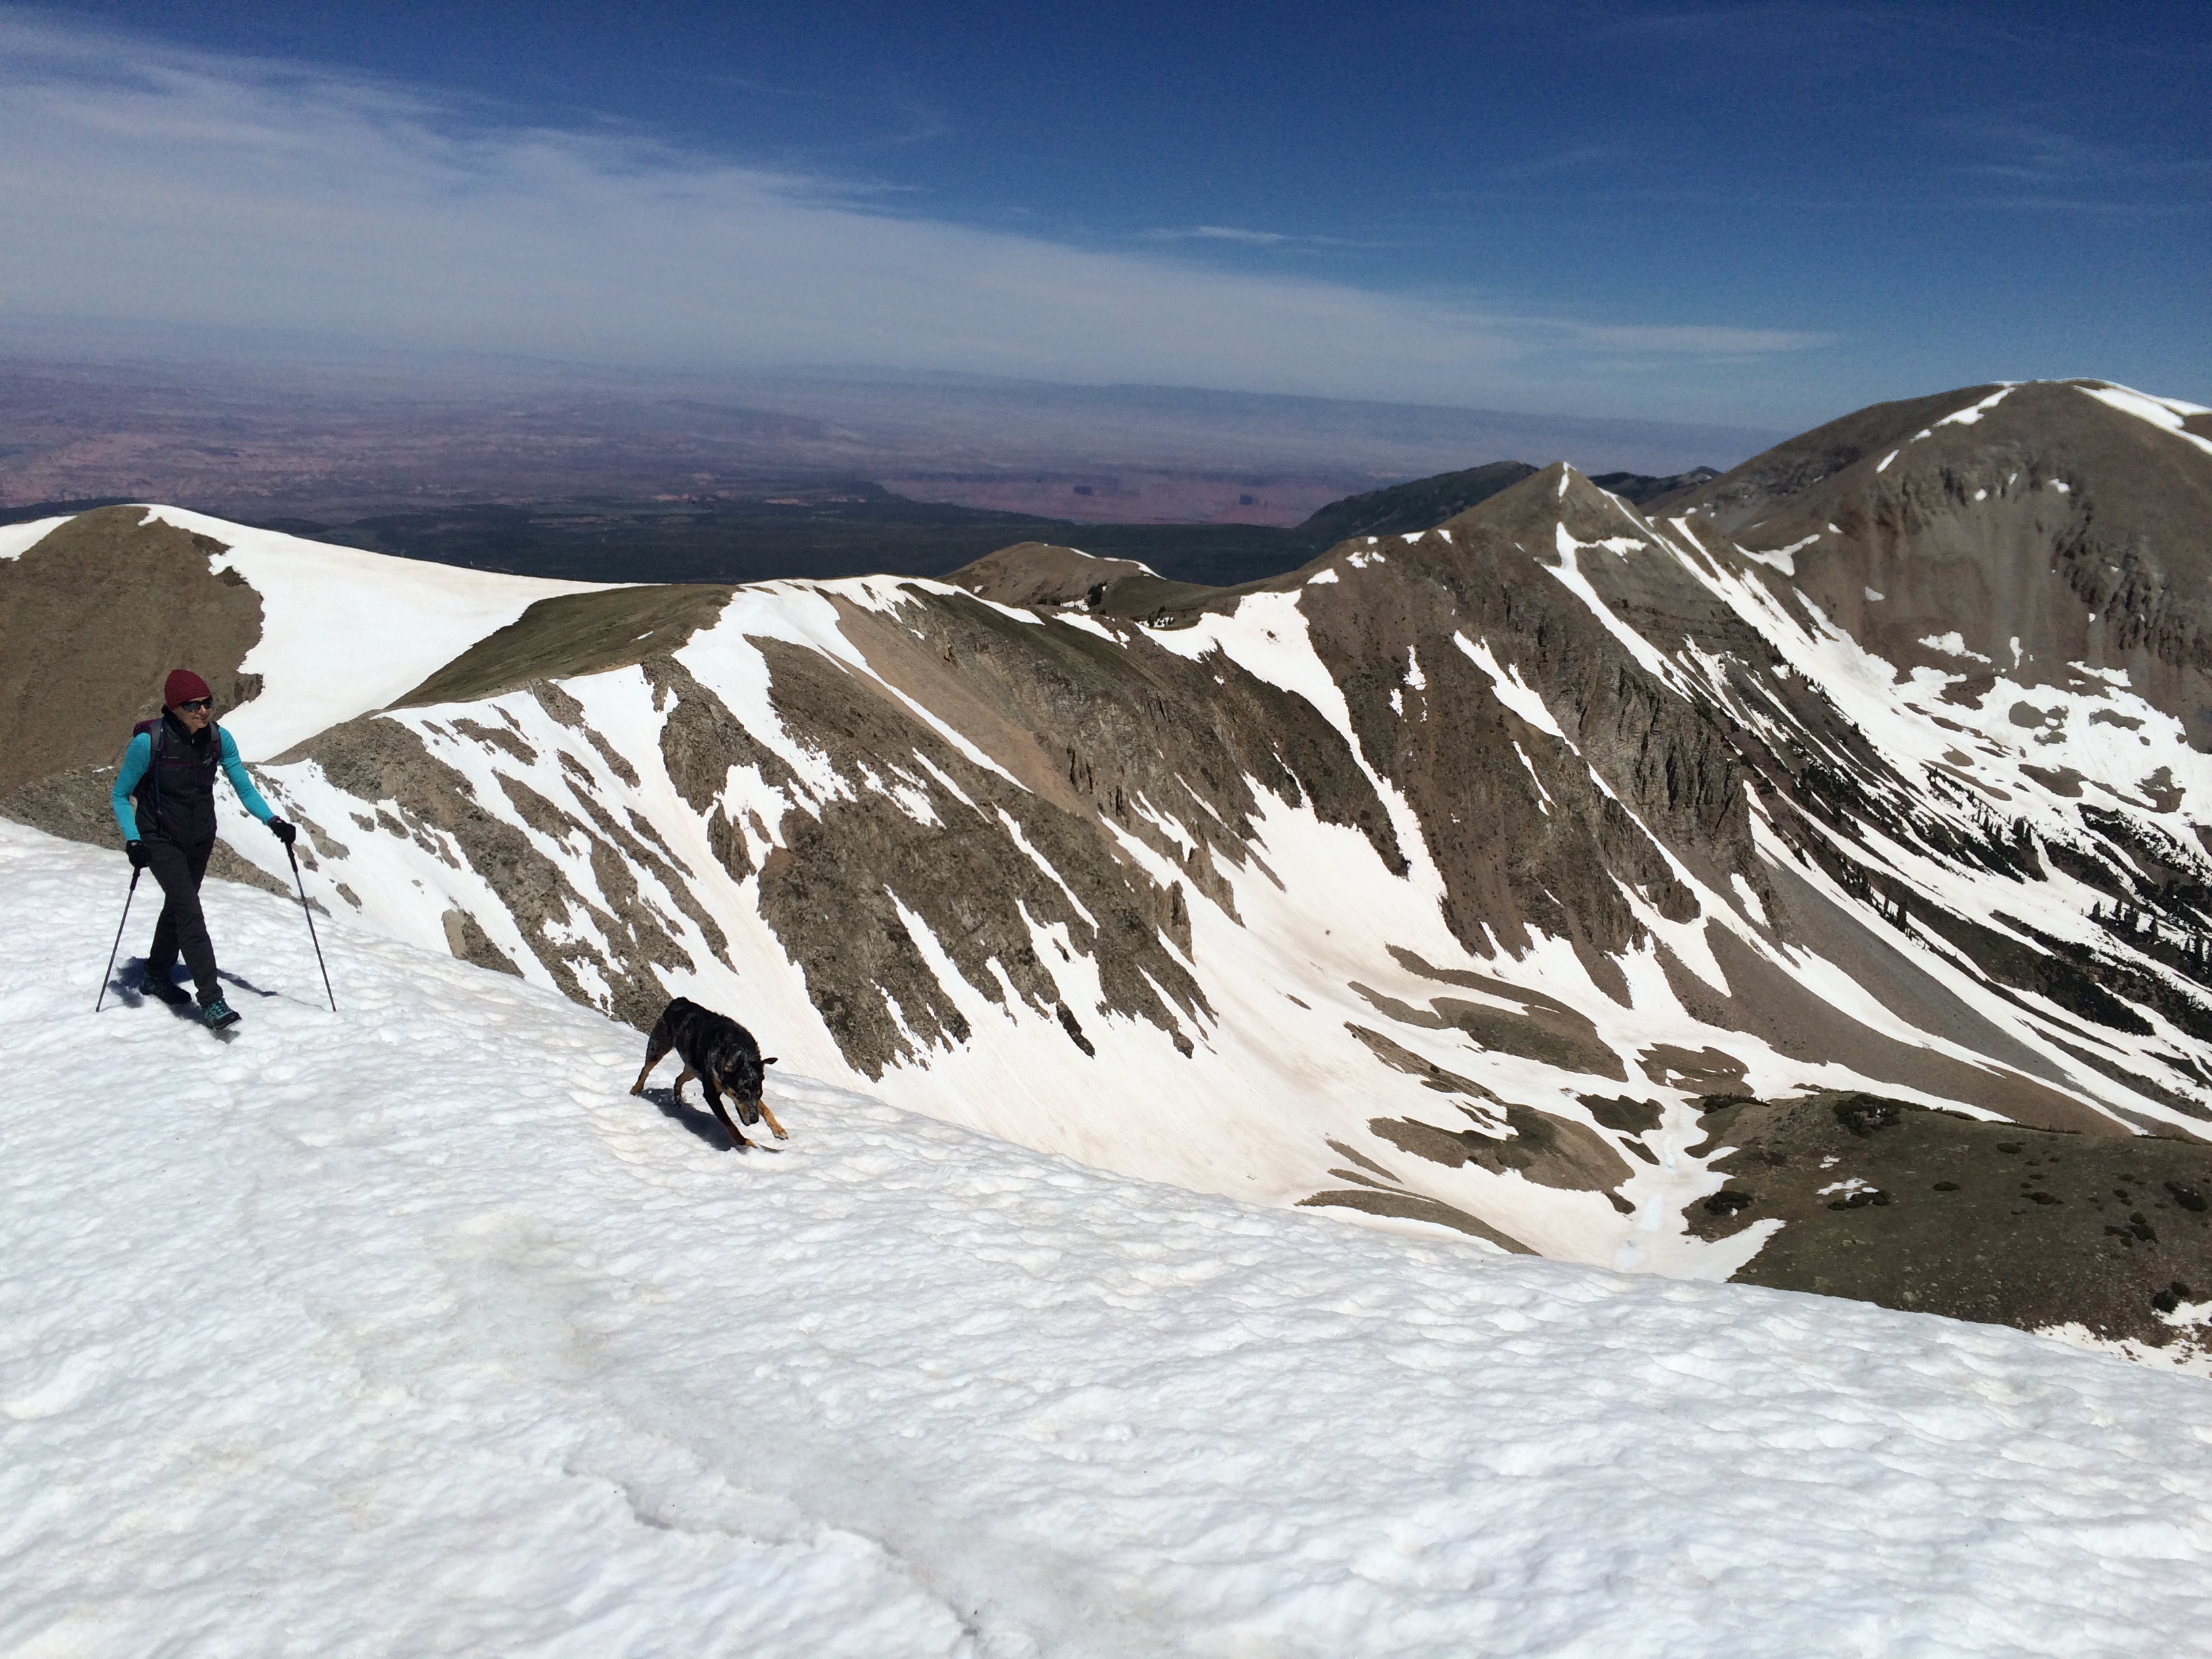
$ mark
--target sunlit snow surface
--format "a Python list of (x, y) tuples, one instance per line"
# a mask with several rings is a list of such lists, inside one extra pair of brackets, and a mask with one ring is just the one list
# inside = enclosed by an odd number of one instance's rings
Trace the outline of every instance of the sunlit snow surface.
[(221, 1652), (849, 1655), (2130, 1654), (2197, 1650), (2212, 1610), (2212, 1395), (2204, 1384), (2001, 1330), (1753, 1288), (1667, 1281), (1375, 1233), (1093, 1172), (781, 1073), (769, 1096), (792, 1140), (739, 1157), (629, 1095), (639, 1038), (556, 995), (331, 921), (324, 929), (342, 1012), (328, 1012), (296, 906), (210, 883), (210, 917), (246, 1024), (225, 1046), (152, 1004), (90, 1009), (126, 877), (120, 858), (0, 825), (0, 1006), (11, 1057), (0, 1214), (0, 1651), (21, 1655)]
[(69, 521), (72, 514), (0, 526), (0, 560), (13, 560), (19, 557), (55, 529)]
[(227, 550), (211, 559), (212, 569), (238, 571), (261, 599), (263, 634), (240, 665), (264, 680), (262, 694), (223, 718), (247, 760), (263, 761), (324, 729), (398, 699), (475, 643), (512, 623), (538, 600), (602, 588), (608, 585), (514, 576), (358, 550), (248, 526), (170, 507), (153, 507), (147, 516), (216, 538)]

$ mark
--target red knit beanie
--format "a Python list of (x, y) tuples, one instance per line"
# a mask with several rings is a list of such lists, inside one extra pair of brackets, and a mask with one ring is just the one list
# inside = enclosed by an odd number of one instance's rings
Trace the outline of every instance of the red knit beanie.
[(179, 668), (172, 672), (166, 680), (164, 692), (164, 707), (173, 709), (184, 702), (211, 697), (211, 691), (204, 681), (197, 674), (187, 669)]

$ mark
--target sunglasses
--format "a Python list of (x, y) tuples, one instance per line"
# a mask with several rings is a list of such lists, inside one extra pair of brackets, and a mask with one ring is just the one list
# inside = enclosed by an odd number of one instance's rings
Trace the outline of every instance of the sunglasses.
[(179, 703), (175, 707), (179, 713), (198, 712), (209, 709), (211, 706), (211, 698), (198, 698)]

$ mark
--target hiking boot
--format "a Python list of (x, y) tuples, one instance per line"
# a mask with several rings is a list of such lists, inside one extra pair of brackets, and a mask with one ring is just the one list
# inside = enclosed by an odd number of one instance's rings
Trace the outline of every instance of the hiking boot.
[(149, 977), (143, 985), (143, 993), (173, 1007), (183, 1007), (191, 1000), (190, 994), (167, 976)]
[(211, 1031), (222, 1031), (238, 1024), (240, 1017), (219, 996), (213, 1000), (203, 1006), (200, 1015), (201, 1022)]

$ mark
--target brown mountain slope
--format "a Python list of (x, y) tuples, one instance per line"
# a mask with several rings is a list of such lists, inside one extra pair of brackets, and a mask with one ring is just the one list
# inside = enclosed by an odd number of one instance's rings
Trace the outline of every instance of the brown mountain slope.
[(206, 679), (223, 708), (255, 696), (259, 681), (239, 671), (263, 627), (261, 599), (233, 572), (214, 573), (210, 561), (221, 544), (161, 522), (147, 522), (143, 507), (113, 507), (79, 514), (17, 558), (0, 562), (0, 712), (12, 736), (0, 749), (0, 797), (56, 771), (115, 762), (135, 722), (160, 712), (162, 679), (175, 666), (191, 665)]
[(2112, 406), (2097, 394), (2119, 394), (2100, 381), (1973, 388), (1869, 410), (1766, 453), (1690, 494), (1654, 506), (1660, 517), (1690, 512), (1759, 549), (1788, 549), (1796, 585), (1831, 620), (1903, 670), (1954, 659), (1923, 641), (1957, 633), (1966, 649), (2034, 684), (2079, 685), (2085, 672), (2124, 672), (2130, 685), (2183, 722), (2197, 748), (2212, 745), (2212, 445)]

